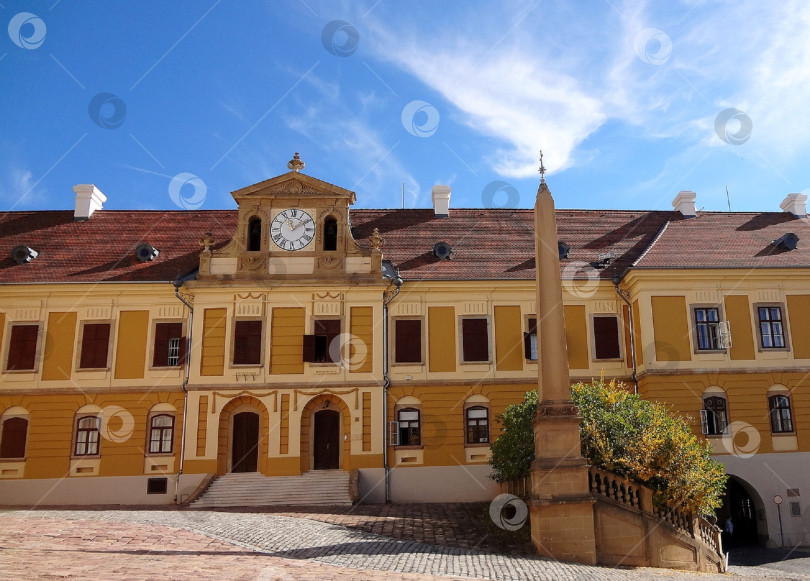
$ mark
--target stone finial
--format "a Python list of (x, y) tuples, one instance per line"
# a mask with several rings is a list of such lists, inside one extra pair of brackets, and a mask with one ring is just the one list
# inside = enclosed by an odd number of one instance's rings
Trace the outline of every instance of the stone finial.
[(211, 232), (207, 232), (201, 240), (200, 238), (199, 245), (203, 247), (203, 252), (210, 252), (211, 248), (210, 247), (214, 244), (215, 240), (213, 237)]
[(369, 239), (370, 245), (372, 250), (379, 251), (382, 247), (384, 243), (384, 239), (380, 236), (378, 228), (374, 228), (373, 232)]
[(296, 173), (300, 170), (304, 169), (306, 164), (301, 160), (298, 152), (295, 152), (292, 160), (287, 163), (287, 167)]

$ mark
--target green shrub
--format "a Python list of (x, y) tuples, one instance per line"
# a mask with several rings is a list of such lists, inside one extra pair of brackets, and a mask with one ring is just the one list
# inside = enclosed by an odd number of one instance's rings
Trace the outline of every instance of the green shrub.
[[(572, 399), (579, 409), (583, 419), (580, 428), (582, 454), (591, 465), (618, 474), (656, 491), (655, 501), (660, 504), (708, 515), (721, 505), (721, 498), (727, 478), (722, 464), (711, 459), (712, 448), (707, 441), (694, 435), (689, 424), (679, 416), (669, 412), (662, 404), (650, 402), (630, 393), (620, 384), (597, 381), (592, 384), (579, 383), (572, 386)], [(528, 392), (522, 403), (511, 405), (497, 418), (502, 424), (501, 434), (492, 446), (493, 479), (499, 482), (520, 478), (528, 474), (534, 454), (532, 419), (537, 403), (537, 392)]]

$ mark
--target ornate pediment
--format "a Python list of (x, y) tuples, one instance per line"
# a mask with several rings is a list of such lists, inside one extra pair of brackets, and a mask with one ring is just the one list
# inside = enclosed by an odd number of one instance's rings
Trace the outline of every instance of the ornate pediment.
[(245, 202), (260, 200), (283, 198), (287, 199), (300, 197), (302, 205), (308, 201), (325, 200), (342, 201), (348, 205), (352, 205), (356, 199), (356, 193), (294, 170), (281, 175), (232, 192), (234, 198), (240, 206)]
[(236, 228), (232, 239), (223, 247), (213, 250), (211, 240), (202, 240), (203, 251), (200, 264), (200, 277), (219, 277), (231, 279), (271, 279), (280, 281), (315, 280), (381, 280), (382, 240), (378, 235), (371, 238), (371, 247), (361, 248), (352, 237), (348, 210), (355, 200), (356, 193), (299, 172), (305, 165), (297, 153), (287, 165), (292, 171), (231, 193), (239, 206)]

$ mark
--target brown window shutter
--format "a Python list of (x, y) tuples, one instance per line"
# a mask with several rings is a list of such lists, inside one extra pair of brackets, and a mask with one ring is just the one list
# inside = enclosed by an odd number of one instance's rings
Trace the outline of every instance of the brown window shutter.
[(187, 345), (188, 341), (187, 337), (180, 337), (178, 366), (183, 367), (186, 365), (187, 349)]
[(110, 323), (104, 323), (102, 324), (85, 324), (83, 333), (82, 344), (82, 349), (80, 363), (80, 368), (105, 368), (107, 365), (107, 360), (109, 343)]
[(303, 347), (302, 360), (305, 362), (315, 362), (315, 353), (316, 335), (303, 335)]
[(595, 354), (595, 359), (616, 359), (620, 358), (618, 319), (614, 316), (595, 316), (593, 319)]
[(524, 357), (528, 360), (532, 360), (531, 353), (531, 336), (536, 335), (537, 331), (536, 318), (530, 318), (528, 321), (528, 332), (524, 333), (523, 337), (524, 339)]
[(170, 324), (164, 323), (157, 323), (155, 330), (155, 336), (153, 360), (153, 367), (168, 366), (168, 350), (170, 335)]
[(421, 362), (421, 320), (395, 320), (395, 361), (400, 363)]
[(0, 436), (0, 458), (23, 458), (25, 455), (25, 449), (27, 436), (28, 420), (22, 418), (16, 417), (5, 420), (2, 425), (2, 433)]
[(261, 364), (261, 343), (262, 321), (237, 321), (235, 327), (234, 357), (233, 364)]
[(9, 347), (7, 365), (7, 370), (33, 370), (35, 367), (35, 361), (38, 332), (38, 325), (14, 325), (11, 330), (10, 342)]
[(488, 349), (487, 323), (486, 319), (462, 319), (463, 346), (463, 360), (468, 362), (477, 361), (487, 361), (489, 357)]

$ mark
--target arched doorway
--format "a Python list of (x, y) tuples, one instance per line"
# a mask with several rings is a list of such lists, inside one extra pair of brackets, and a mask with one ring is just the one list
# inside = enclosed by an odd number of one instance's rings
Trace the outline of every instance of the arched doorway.
[(259, 415), (254, 412), (247, 411), (238, 413), (233, 416), (233, 425), (231, 453), (232, 465), (231, 472), (256, 472), (258, 467), (259, 431)]
[[(738, 477), (729, 475), (722, 507), (717, 511), (719, 528), (725, 529), (725, 521), (730, 515), (733, 526), (733, 534), (730, 540), (732, 547), (748, 546), (762, 544), (767, 540), (766, 524), (764, 520), (764, 508), (758, 495), (748, 484)], [(724, 538), (724, 543), (728, 542)]]
[(301, 411), (300, 444), (300, 468), (302, 473), (311, 470), (343, 469), (351, 470), (351, 442), (348, 436), (351, 432), (351, 410), (339, 396), (327, 392), (310, 399)]
[(325, 409), (314, 413), (313, 458), (313, 469), (318, 470), (327, 470), (340, 469), (340, 411)]
[(248, 395), (242, 395), (232, 399), (222, 407), (219, 417), (217, 455), (217, 475), (223, 475), (230, 472), (259, 472), (267, 475), (269, 414), (265, 405), (258, 399)]

